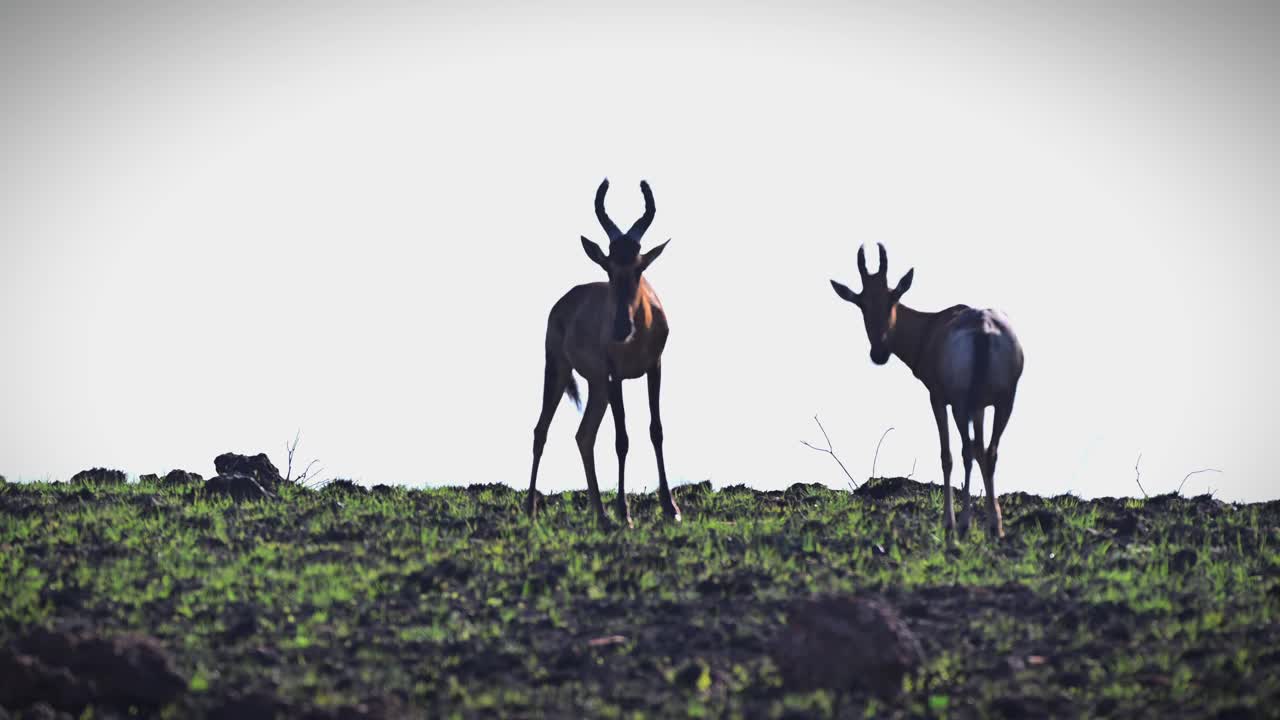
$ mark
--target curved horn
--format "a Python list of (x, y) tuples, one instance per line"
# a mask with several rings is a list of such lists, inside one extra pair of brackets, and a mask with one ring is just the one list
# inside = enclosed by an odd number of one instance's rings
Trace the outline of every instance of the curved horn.
[(864, 280), (869, 277), (866, 265), (865, 251), (863, 246), (860, 246), (857, 254), (857, 265), (860, 275)]
[(643, 235), (647, 230), (653, 219), (655, 214), (655, 205), (652, 193), (647, 181), (641, 181), (640, 186), (645, 202), (645, 210), (643, 215), (633, 225), (627, 233), (628, 237), (638, 243)]
[(887, 276), (887, 255), (886, 250), (883, 244), (878, 242), (879, 256), (879, 265), (878, 274)]
[(604, 203), (604, 199), (609, 186), (609, 182), (607, 178), (602, 181), (597, 191), (595, 199), (595, 211), (598, 219), (606, 233), (607, 237), (611, 242), (619, 238), (622, 234), (618, 228), (608, 216), (605, 210)]

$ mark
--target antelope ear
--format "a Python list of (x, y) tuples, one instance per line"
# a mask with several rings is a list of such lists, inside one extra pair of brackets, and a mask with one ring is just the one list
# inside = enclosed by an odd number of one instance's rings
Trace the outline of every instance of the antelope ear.
[(598, 245), (584, 236), (581, 236), (581, 240), (584, 250), (589, 258), (598, 265), (607, 270), (608, 268), (607, 257)]
[(910, 289), (913, 280), (914, 268), (911, 268), (902, 278), (891, 294), (894, 302), (898, 301), (906, 291)]
[(639, 266), (641, 273), (655, 260), (659, 257), (669, 242), (670, 238), (647, 252), (642, 254)]
[(861, 307), (860, 296), (855, 292), (846, 286), (834, 280), (829, 280), (837, 295), (842, 299)]

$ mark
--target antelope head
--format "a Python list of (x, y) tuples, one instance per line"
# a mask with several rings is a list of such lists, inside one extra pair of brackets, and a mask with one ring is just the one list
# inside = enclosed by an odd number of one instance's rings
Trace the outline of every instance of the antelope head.
[(595, 212), (609, 240), (608, 255), (595, 243), (584, 236), (580, 239), (587, 256), (607, 273), (611, 292), (616, 308), (611, 331), (612, 340), (623, 343), (630, 338), (634, 330), (633, 318), (639, 299), (639, 291), (642, 273), (662, 253), (669, 240), (644, 253), (640, 253), (640, 240), (652, 221), (655, 213), (653, 196), (647, 182), (639, 183), (645, 202), (645, 213), (624, 233), (614, 224), (605, 211), (604, 200), (610, 183), (605, 179), (598, 188), (595, 199)]
[(875, 274), (868, 273), (864, 249), (860, 247), (856, 258), (863, 288), (861, 294), (834, 280), (830, 282), (839, 297), (858, 306), (862, 312), (865, 327), (871, 347), (870, 356), (875, 364), (882, 365), (887, 362), (891, 353), (891, 340), (894, 329), (897, 303), (911, 286), (914, 269), (910, 269), (892, 290), (888, 287), (887, 256), (884, 246), (878, 243), (879, 253), (879, 268)]

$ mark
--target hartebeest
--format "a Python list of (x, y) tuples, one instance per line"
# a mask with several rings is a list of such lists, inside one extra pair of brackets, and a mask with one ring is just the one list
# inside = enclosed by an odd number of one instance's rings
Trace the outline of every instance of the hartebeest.
[(650, 435), (656, 455), (660, 503), (666, 516), (678, 522), (681, 516), (667, 482), (663, 453), (663, 431), (660, 414), (661, 357), (669, 332), (666, 315), (653, 289), (642, 275), (665, 248), (669, 240), (641, 255), (639, 242), (655, 216), (654, 198), (646, 181), (639, 184), (645, 201), (645, 212), (624, 234), (605, 213), (604, 201), (609, 185), (607, 178), (600, 185), (595, 196), (595, 212), (609, 240), (609, 254), (584, 236), (580, 238), (587, 256), (607, 273), (608, 281), (575, 286), (559, 299), (549, 313), (545, 342), (545, 364), (542, 409), (534, 431), (532, 471), (526, 509), (531, 518), (536, 515), (536, 485), (539, 463), (551, 421), (563, 393), (580, 405), (579, 392), (571, 371), (577, 371), (588, 383), (587, 403), (576, 437), (586, 476), (590, 499), (601, 526), (610, 526), (600, 495), (594, 461), (594, 443), (607, 405), (612, 408), (618, 461), (617, 511), (622, 523), (631, 524), (625, 491), (624, 472), (628, 445), (621, 381), (646, 375), (651, 418)]
[[(956, 525), (950, 479), (952, 461), (949, 447), (946, 409), (949, 404), (961, 437), (964, 466), (964, 506), (960, 520), (961, 532), (968, 530), (970, 519), (970, 473), (975, 454), (984, 480), (991, 532), (1003, 537), (1001, 511), (993, 486), (1000, 439), (1011, 413), (1024, 362), (1023, 350), (1003, 313), (957, 305), (935, 313), (918, 312), (900, 303), (900, 299), (912, 284), (914, 269), (910, 269), (892, 290), (888, 286), (886, 249), (879, 243), (880, 266), (875, 274), (868, 274), (864, 250), (860, 246), (856, 260), (864, 289), (860, 295), (835, 280), (830, 281), (837, 295), (861, 308), (872, 360), (877, 366), (887, 363), (891, 352), (907, 365), (928, 390), (939, 437), (944, 485), (944, 524), (949, 538)], [(989, 448), (983, 449), (984, 409), (994, 405), (994, 420)]]

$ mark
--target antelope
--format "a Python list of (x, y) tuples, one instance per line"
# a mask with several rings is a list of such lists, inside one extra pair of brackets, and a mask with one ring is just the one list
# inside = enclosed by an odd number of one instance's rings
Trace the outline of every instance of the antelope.
[[(863, 287), (861, 295), (835, 280), (830, 282), (839, 297), (860, 307), (870, 347), (871, 361), (882, 366), (895, 354), (927, 388), (939, 437), (944, 487), (944, 527), (949, 540), (956, 526), (950, 477), (952, 466), (946, 410), (949, 404), (961, 438), (964, 467), (964, 506), (960, 518), (960, 532), (967, 532), (970, 520), (969, 484), (972, 464), (976, 456), (985, 486), (990, 532), (1003, 538), (1001, 510), (993, 487), (1000, 439), (1009, 420), (1024, 362), (1023, 350), (1006, 317), (998, 311), (956, 305), (935, 313), (919, 312), (899, 302), (912, 284), (914, 268), (909, 270), (891, 291), (888, 286), (887, 255), (883, 244), (878, 244), (880, 265), (875, 275), (867, 272), (864, 248), (858, 249), (857, 264)], [(987, 405), (994, 406), (992, 434), (989, 447), (983, 450), (984, 410)]]
[(661, 254), (671, 239), (641, 254), (640, 241), (655, 216), (655, 203), (647, 181), (639, 183), (645, 202), (645, 212), (624, 234), (605, 212), (604, 201), (609, 185), (607, 177), (599, 186), (595, 198), (595, 213), (609, 240), (609, 254), (585, 236), (580, 238), (587, 257), (606, 272), (609, 281), (574, 286), (553, 305), (548, 317), (545, 344), (545, 369), (541, 412), (534, 430), (533, 457), (530, 483), (525, 508), (531, 518), (536, 517), (536, 480), (547, 432), (562, 395), (566, 394), (581, 408), (581, 401), (573, 370), (582, 376), (588, 384), (587, 402), (576, 436), (592, 505), (601, 527), (612, 527), (601, 501), (594, 461), (594, 444), (606, 407), (612, 408), (618, 465), (617, 515), (629, 528), (632, 524), (625, 492), (624, 470), (629, 443), (626, 431), (621, 381), (646, 376), (651, 419), (650, 432), (658, 469), (660, 505), (666, 517), (678, 523), (682, 517), (667, 482), (663, 452), (663, 430), (660, 417), (661, 357), (669, 332), (667, 318), (658, 297), (642, 274)]

